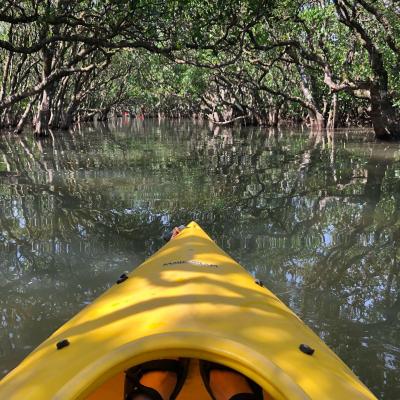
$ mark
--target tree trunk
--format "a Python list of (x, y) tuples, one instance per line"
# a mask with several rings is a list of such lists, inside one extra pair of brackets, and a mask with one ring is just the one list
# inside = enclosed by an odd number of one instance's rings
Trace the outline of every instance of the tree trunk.
[(327, 129), (333, 130), (336, 126), (337, 114), (337, 93), (335, 92), (332, 97), (331, 107), (329, 113), (327, 125)]
[(31, 111), (33, 105), (37, 100), (37, 96), (35, 96), (28, 104), (25, 109), (25, 110), (18, 123), (17, 126), (14, 131), (14, 134), (18, 134), (22, 133), (24, 127), (27, 121), (29, 115)]
[[(369, 56), (370, 66), (373, 73), (373, 77), (370, 83), (369, 91), (371, 108), (370, 114), (375, 133), (375, 138), (383, 140), (400, 140), (400, 127), (396, 117), (396, 112), (393, 106), (393, 102), (389, 95), (388, 86), (389, 85), (388, 72), (384, 60), (384, 56), (378, 45), (379, 42), (375, 35), (369, 33), (360, 20), (356, 20), (357, 15), (354, 11), (350, 2), (343, 0), (335, 0), (334, 4), (340, 21), (356, 34)], [(363, 6), (368, 12), (372, 12), (376, 17), (373, 6), (364, 2)]]
[(298, 63), (297, 67), (300, 78), (300, 87), (305, 98), (309, 108), (308, 112), (310, 121), (310, 125), (311, 129), (316, 130), (321, 130), (325, 128), (325, 120), (324, 116), (323, 111), (318, 103), (315, 87), (314, 77), (308, 74), (305, 69), (303, 65), (299, 64)]
[(64, 114), (62, 119), (61, 128), (63, 130), (68, 130), (72, 126), (74, 122), (74, 118), (79, 104), (79, 100), (78, 100), (75, 95), (73, 99), (70, 103), (67, 108), (67, 109)]
[(49, 124), (51, 112), (50, 106), (51, 100), (51, 95), (48, 89), (45, 89), (42, 94), (42, 97), (38, 107), (38, 110), (35, 122), (35, 134), (39, 136), (46, 136), (49, 131)]
[(279, 122), (281, 108), (283, 104), (284, 103), (280, 101), (275, 104), (274, 105), (271, 109), (269, 113), (269, 125), (272, 127), (277, 127)]
[(101, 109), (99, 114), (98, 119), (100, 121), (107, 121), (108, 117), (109, 112), (110, 114), (110, 109), (108, 108), (103, 108), (105, 109)]
[[(54, 93), (55, 86), (54, 82), (44, 87), (42, 94), (41, 100), (38, 106), (38, 110), (37, 115), (35, 121), (35, 134), (39, 136), (46, 136), (49, 131), (49, 125), (51, 114), (51, 105)], [(50, 49), (46, 48), (42, 50), (42, 81), (45, 82), (50, 74), (51, 73), (53, 56)]]
[(376, 138), (382, 140), (400, 140), (400, 126), (396, 118), (396, 112), (388, 96), (387, 92), (374, 85), (371, 87), (371, 111), (370, 115)]
[(73, 124), (74, 120), (74, 116), (75, 110), (69, 107), (64, 115), (62, 120), (61, 127), (59, 127), (63, 130), (68, 130)]
[(2, 81), (1, 85), (0, 96), (0, 100), (3, 100), (5, 96), (7, 89), (7, 83), (9, 76), (9, 72), (12, 58), (13, 54), (14, 53), (10, 52), (9, 51), (8, 56), (4, 64), (3, 71)]
[(310, 128), (313, 130), (320, 131), (324, 129), (325, 127), (325, 120), (323, 114), (317, 111), (313, 112), (309, 111)]

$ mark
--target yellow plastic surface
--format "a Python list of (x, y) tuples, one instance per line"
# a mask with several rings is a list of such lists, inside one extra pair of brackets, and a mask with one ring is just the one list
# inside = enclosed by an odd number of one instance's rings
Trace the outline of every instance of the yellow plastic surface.
[[(175, 238), (131, 273), (126, 281), (113, 287), (60, 328), (0, 382), (0, 399), (35, 400), (58, 399), (85, 399), (99, 387), (129, 367), (153, 359), (179, 356), (211, 360), (234, 368), (258, 383), (277, 400), (316, 399), (375, 399), (374, 395), (364, 386), (350, 370), (311, 330), (270, 291), (257, 285), (252, 276), (217, 246), (197, 224), (193, 222)], [(315, 352), (311, 357), (298, 350), (302, 342), (314, 348)], [(71, 345), (56, 351), (56, 343), (66, 337)]]

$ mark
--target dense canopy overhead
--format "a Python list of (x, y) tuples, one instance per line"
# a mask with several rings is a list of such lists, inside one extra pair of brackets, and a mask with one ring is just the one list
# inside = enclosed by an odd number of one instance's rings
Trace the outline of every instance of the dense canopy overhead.
[(68, 128), (77, 120), (90, 120), (97, 114), (100, 119), (107, 119), (109, 114), (123, 112), (173, 116), (194, 116), (209, 119), (220, 125), (238, 121), (249, 124), (277, 125), (279, 121), (304, 122), (317, 129), (358, 124), (371, 124), (378, 139), (399, 139), (400, 6), (393, 0), (242, 0), (198, 1), (192, 0), (158, 1), (110, 0), (106, 1), (26, 0), (5, 0), (0, 7), (0, 59), (2, 63), (0, 95), (1, 127), (20, 132), (29, 121), (33, 122), (37, 134), (46, 134), (50, 128)]

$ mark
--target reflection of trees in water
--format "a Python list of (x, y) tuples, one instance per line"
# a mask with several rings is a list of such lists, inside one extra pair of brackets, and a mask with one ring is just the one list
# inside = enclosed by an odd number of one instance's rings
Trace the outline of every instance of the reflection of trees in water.
[[(185, 216), (203, 216), (209, 223), (222, 220), (233, 211), (241, 215), (242, 224), (254, 225), (253, 217), (268, 224), (259, 228), (260, 235), (252, 231), (256, 245), (274, 247), (274, 242), (289, 242), (296, 256), (289, 259), (294, 269), (308, 259), (320, 268), (331, 265), (338, 269), (331, 281), (342, 282), (335, 278), (348, 270), (341, 259), (350, 261), (361, 257), (360, 240), (373, 245), (379, 238), (374, 238), (374, 213), (381, 196), (392, 195), (389, 178), (384, 179), (390, 163), (347, 152), (339, 145), (332, 162), (330, 148), (317, 137), (282, 136), (280, 132), (271, 131), (268, 135), (258, 130), (251, 130), (241, 135), (222, 128), (213, 133), (206, 129), (200, 129), (193, 134), (191, 126), (179, 125), (173, 135), (167, 135), (158, 127), (151, 124), (149, 129), (144, 124), (136, 126), (138, 134), (131, 136), (132, 126), (110, 131), (100, 126), (91, 132), (79, 130), (68, 136), (55, 136), (44, 142), (29, 141), (23, 138), (4, 138), (1, 148), (7, 169), (3, 179), (3, 189), (8, 191), (3, 210), (9, 213), (8, 217), (2, 213), (2, 224), (12, 241), (23, 250), (23, 255), (16, 257), (16, 262), (39, 266), (44, 254), (67, 251), (64, 243), (73, 240), (86, 243), (89, 248), (91, 239), (112, 245), (115, 238), (121, 246), (121, 236), (145, 238), (159, 232), (159, 220), (165, 216), (161, 211), (168, 211), (169, 217), (176, 220)], [(317, 286), (327, 284), (314, 279), (307, 269), (307, 278)], [(149, 219), (157, 222), (152, 231), (147, 227)], [(179, 209), (186, 205), (192, 211), (186, 212)], [(315, 263), (317, 253), (324, 263)], [(345, 254), (346, 250), (356, 252), (351, 255)], [(136, 207), (130, 207), (133, 198)], [(138, 135), (144, 139), (138, 142)]]
[[(251, 143), (240, 147), (240, 154), (233, 154), (226, 148), (217, 154), (214, 166), (220, 174), (229, 169), (228, 180), (239, 183), (234, 211), (239, 215), (235, 226), (226, 218), (218, 233), (225, 248), (233, 250), (234, 254), (259, 274), (266, 274), (271, 283), (291, 281), (295, 287), (307, 288), (299, 304), (299, 291), (293, 297), (283, 294), (284, 299), (312, 324), (356, 371), (360, 373), (377, 393), (385, 393), (385, 381), (396, 381), (392, 388), (399, 385), (395, 371), (399, 366), (398, 349), (390, 347), (387, 343), (399, 343), (400, 338), (397, 329), (400, 318), (400, 278), (398, 261), (400, 208), (398, 147), (386, 148), (375, 144), (349, 147), (346, 143), (336, 143), (336, 147), (320, 138), (311, 136), (308, 141), (303, 137), (282, 138), (278, 135), (261, 141), (254, 140), (254, 151)], [(381, 374), (371, 373), (371, 363), (377, 367)], [(253, 157), (248, 164), (246, 158), (247, 154)], [(394, 397), (389, 388), (388, 398)], [(347, 337), (342, 334), (351, 331)]]
[[(0, 272), (2, 280), (1, 302), (6, 314), (2, 318), (22, 343), (32, 314), (49, 321), (56, 318), (55, 326), (108, 285), (116, 269), (122, 270), (153, 252), (161, 243), (159, 238), (164, 228), (193, 219), (197, 220), (229, 251), (258, 274), (267, 277), (277, 290), (284, 281), (296, 289), (295, 293), (282, 293), (282, 298), (308, 320), (365, 379), (377, 393), (383, 393), (383, 380), (359, 367), (367, 360), (372, 361), (393, 380), (388, 364), (388, 351), (371, 337), (384, 335), (388, 343), (396, 343), (390, 324), (398, 323), (400, 310), (398, 257), (400, 181), (397, 148), (384, 149), (379, 145), (316, 135), (301, 135), (275, 130), (245, 129), (231, 130), (187, 123), (158, 123), (144, 120), (124, 127), (120, 124), (81, 129), (61, 135), (55, 134), (41, 142), (29, 138), (4, 136), (0, 144), (0, 253)], [(353, 346), (359, 350), (348, 354), (341, 343)], [(74, 285), (87, 287), (79, 291), (71, 289)], [(342, 335), (347, 330), (352, 332), (347, 338)], [(42, 337), (49, 332), (44, 327)], [(1, 338), (0, 344), (10, 340)], [(57, 286), (57, 295), (51, 288)]]
[[(381, 147), (374, 145), (347, 150), (338, 142), (333, 161), (329, 149), (313, 140), (294, 142), (288, 146), (281, 140), (277, 152), (275, 147), (269, 159), (267, 169), (255, 168), (253, 175), (249, 174), (246, 194), (240, 204), (241, 219), (235, 233), (230, 231), (229, 235), (241, 238), (237, 255), (261, 275), (268, 265), (268, 278), (273, 282), (292, 281), (293, 285), (314, 290), (306, 290), (299, 305), (299, 292), (295, 296), (283, 295), (284, 299), (312, 324), (356, 371), (360, 373), (377, 393), (384, 393), (385, 381), (390, 380), (397, 382), (393, 387), (399, 384), (396, 375), (399, 365), (398, 349), (385, 345), (399, 343), (400, 338), (395, 326), (400, 321), (400, 280), (398, 259), (400, 210), (399, 166), (394, 149), (385, 149), (383, 160), (379, 158)], [(371, 363), (376, 366), (382, 375), (371, 373)], [(385, 395), (392, 399), (394, 391)], [(343, 333), (347, 331), (352, 333), (346, 337)], [(229, 248), (229, 238), (224, 247)], [(350, 351), (340, 341), (354, 350)]]
[[(378, 315), (370, 315), (373, 302), (394, 303), (398, 292), (396, 251), (398, 242), (399, 204), (399, 179), (395, 177), (398, 162), (393, 162), (394, 152), (388, 149), (385, 160), (374, 159), (374, 147), (370, 155), (357, 154), (356, 150), (350, 152), (338, 146), (334, 166), (329, 162), (329, 148), (325, 149), (313, 141), (292, 140), (292, 146), (286, 146), (283, 139), (273, 151), (268, 162), (268, 167), (255, 169), (249, 176), (245, 193), (239, 207), (242, 214), (249, 217), (241, 223), (259, 226), (259, 234), (255, 235), (253, 245), (268, 249), (268, 254), (277, 247), (277, 254), (269, 262), (277, 273), (286, 274), (290, 271), (294, 280), (299, 279), (316, 288), (333, 290), (352, 305), (352, 310), (359, 312), (353, 319), (370, 318), (380, 319)], [(241, 226), (239, 231), (246, 232), (251, 228)]]

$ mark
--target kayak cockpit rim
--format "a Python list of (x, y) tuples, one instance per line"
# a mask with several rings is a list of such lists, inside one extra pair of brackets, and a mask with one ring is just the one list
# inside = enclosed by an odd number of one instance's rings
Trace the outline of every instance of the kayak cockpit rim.
[(168, 358), (183, 357), (208, 360), (227, 366), (241, 373), (257, 383), (276, 400), (304, 400), (310, 398), (285, 372), (271, 361), (257, 353), (250, 348), (230, 339), (207, 334), (188, 332), (175, 332), (173, 333), (152, 335), (121, 346), (106, 354), (80, 371), (55, 394), (54, 399), (58, 400), (72, 398), (82, 400), (86, 398), (109, 379), (133, 366), (149, 361), (162, 358)]

